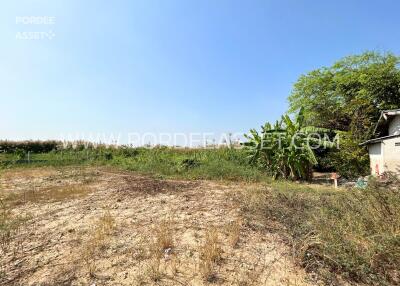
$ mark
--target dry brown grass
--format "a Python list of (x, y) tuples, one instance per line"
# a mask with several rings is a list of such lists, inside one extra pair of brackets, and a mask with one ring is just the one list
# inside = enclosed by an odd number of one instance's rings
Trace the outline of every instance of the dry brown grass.
[[(50, 200), (42, 198), (44, 204), (28, 203), (15, 206), (14, 215), (22, 211), (31, 212), (35, 228), (34, 232), (24, 232), (23, 236), (29, 235), (30, 241), (24, 243), (24, 253), (19, 253), (14, 259), (11, 254), (3, 257), (1, 261), (4, 265), (5, 278), (0, 278), (0, 284), (13, 280), (18, 285), (40, 284), (48, 285), (202, 285), (211, 282), (220, 285), (259, 285), (264, 276), (257, 281), (251, 278), (252, 273), (263, 275), (267, 271), (258, 266), (258, 256), (274, 256), (279, 254), (281, 250), (269, 253), (270, 249), (262, 245), (271, 244), (281, 249), (272, 237), (264, 240), (264, 235), (249, 228), (238, 219), (241, 215), (238, 203), (225, 200), (227, 196), (231, 197), (240, 187), (231, 192), (232, 187), (212, 182), (203, 182), (199, 186), (182, 189), (182, 182), (178, 182), (176, 189), (173, 180), (166, 183), (162, 180), (154, 181), (150, 178), (124, 173), (120, 175), (112, 173), (103, 176), (89, 187), (98, 192), (89, 199), (75, 199), (73, 194), (68, 200), (68, 194), (56, 195)], [(58, 172), (54, 177), (48, 177), (35, 179), (32, 186), (36, 186), (36, 193), (65, 188), (72, 185), (85, 185), (73, 169), (73, 173), (66, 171), (61, 180)], [(13, 193), (19, 193), (29, 185), (24, 178), (16, 178), (12, 188), (6, 188)], [(136, 194), (143, 189), (154, 190), (153, 192)], [(110, 211), (104, 211), (104, 205), (110, 205)], [(211, 225), (218, 225), (218, 228), (206, 228)], [(170, 215), (173, 219), (163, 218), (166, 214)], [(240, 277), (236, 276), (240, 270), (244, 271)], [(42, 260), (38, 268), (37, 258)], [(270, 280), (282, 277), (278, 274)], [(163, 188), (172, 188), (167, 193)], [(116, 219), (119, 227), (114, 228)], [(22, 265), (13, 262), (23, 261)]]
[(174, 245), (174, 221), (171, 219), (166, 219), (162, 221), (155, 227), (154, 232), (154, 242), (152, 246), (151, 247), (150, 252), (154, 254), (153, 256), (163, 257), (165, 253), (165, 251), (169, 249), (170, 251), (173, 249)]
[(256, 285), (258, 277), (259, 279), (260, 273), (261, 272), (251, 271), (244, 271), (239, 269), (238, 271), (237, 269), (237, 276), (235, 280), (235, 285), (240, 286), (249, 286)]
[(138, 271), (140, 272), (136, 274), (133, 280), (133, 285), (135, 286), (139, 286), (146, 285), (146, 282), (145, 275), (142, 271)]
[[(0, 258), (4, 257), (11, 253), (14, 258), (20, 254), (24, 255), (24, 244), (27, 239), (28, 225), (27, 223), (31, 217), (25, 213), (20, 213), (16, 214), (12, 207), (6, 203), (0, 197)], [(7, 270), (8, 263), (0, 259), (0, 284), (2, 284), (1, 281), (7, 277)]]
[(160, 281), (164, 275), (162, 268), (161, 261), (162, 260), (158, 257), (152, 257), (148, 263), (147, 264), (146, 272), (145, 273), (146, 275), (151, 281), (156, 282)]
[(7, 206), (1, 198), (0, 201), (0, 246), (3, 252), (5, 252), (9, 243), (11, 234), (10, 223), (12, 216), (10, 209)]
[(178, 274), (180, 266), (181, 266), (181, 262), (180, 258), (176, 255), (172, 255), (169, 262), (170, 269), (172, 276), (176, 276), (174, 275)]
[(88, 241), (82, 245), (82, 260), (86, 268), (89, 275), (93, 276), (96, 270), (97, 261), (100, 251), (106, 247), (109, 239), (115, 226), (115, 221), (109, 211), (106, 211), (103, 216), (101, 216), (95, 224), (94, 228), (90, 232)]
[(199, 259), (200, 257), (199, 266), (199, 271), (204, 279), (208, 282), (212, 282), (216, 280), (217, 276), (216, 277), (215, 267), (220, 261), (222, 257), (222, 249), (220, 245), (219, 236), (217, 229), (213, 227), (206, 230), (204, 244), (200, 245), (199, 252)]
[[(174, 247), (174, 232), (175, 222), (172, 218), (168, 218), (163, 220), (158, 224), (154, 227), (152, 235), (152, 240), (141, 239), (142, 243), (148, 242), (148, 250), (147, 252), (149, 260), (146, 265), (146, 267), (144, 275), (149, 278), (152, 282), (156, 282), (160, 281), (165, 274), (165, 265), (164, 260), (171, 260), (172, 255), (172, 251)], [(140, 258), (144, 258), (146, 256), (146, 252), (143, 247), (139, 247), (139, 251), (138, 253)]]
[(241, 219), (237, 219), (233, 221), (232, 221), (226, 226), (226, 230), (228, 237), (228, 242), (231, 247), (237, 247), (240, 237), (241, 228), (242, 224), (242, 220)]
[(135, 244), (133, 248), (133, 258), (138, 261), (142, 261), (149, 257), (149, 252), (148, 247), (150, 244), (149, 238), (148, 237), (140, 236), (139, 239)]
[(0, 197), (0, 250), (5, 254), (9, 249), (9, 245), (14, 241), (14, 247), (13, 252), (18, 251), (22, 243), (22, 238), (20, 235), (25, 227), (26, 227), (26, 223), (29, 218), (29, 216), (25, 214), (21, 214), (17, 215), (13, 213), (12, 205), (11, 206), (5, 202)]
[(25, 178), (30, 179), (41, 178), (54, 175), (56, 173), (56, 169), (55, 169), (51, 167), (43, 168), (29, 168), (14, 167), (13, 169), (3, 170), (2, 174), (2, 178), (3, 178), (8, 181), (9, 180), (18, 179), (22, 177)]
[(72, 199), (76, 198), (80, 198), (85, 196), (92, 192), (92, 190), (90, 186), (83, 184), (77, 184), (79, 185), (56, 186), (47, 188), (39, 189), (34, 188), (20, 192), (8, 193), (5, 199), (4, 199), (8, 204), (16, 206), (24, 204), (29, 202), (32, 203), (41, 203), (58, 202)]
[(242, 199), (244, 212), (248, 221), (268, 223), (268, 227), (287, 237), (293, 247), (293, 254), (307, 271), (318, 273), (320, 278), (327, 284), (335, 284), (339, 278), (344, 278), (351, 282), (360, 282), (377, 285), (391, 285), (400, 283), (400, 254), (399, 234), (400, 226), (400, 194), (399, 190), (400, 182), (395, 181), (391, 184), (377, 182), (372, 178), (368, 183), (368, 187), (362, 190), (358, 189), (337, 190), (333, 189), (317, 189), (310, 186), (285, 182), (277, 182), (264, 189), (256, 189), (245, 192)]

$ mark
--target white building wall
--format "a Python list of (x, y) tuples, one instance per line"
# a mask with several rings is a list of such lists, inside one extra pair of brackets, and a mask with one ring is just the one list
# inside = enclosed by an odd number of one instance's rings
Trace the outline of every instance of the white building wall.
[(368, 147), (370, 159), (370, 164), (371, 174), (374, 175), (379, 175), (383, 173), (384, 171), (384, 161), (382, 143), (378, 143), (370, 144)]
[[(384, 166), (384, 170), (387, 171), (393, 172), (400, 173), (400, 137), (396, 137), (394, 138), (387, 139), (382, 142), (382, 143)], [(396, 142), (397, 144), (399, 146), (396, 146)]]
[(391, 121), (389, 125), (389, 134), (387, 135), (399, 135), (400, 133), (400, 115), (396, 115)]

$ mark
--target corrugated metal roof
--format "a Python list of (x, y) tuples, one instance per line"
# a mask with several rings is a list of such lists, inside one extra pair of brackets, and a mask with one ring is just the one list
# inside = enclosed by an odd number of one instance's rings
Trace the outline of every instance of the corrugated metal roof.
[(398, 115), (400, 115), (400, 109), (394, 109), (392, 110), (385, 110), (381, 111), (381, 114), (379, 118), (376, 126), (374, 130), (374, 134), (376, 134), (379, 127), (380, 127), (386, 123), (389, 118), (390, 117)]
[(395, 138), (396, 137), (400, 137), (400, 134), (396, 134), (398, 135), (391, 135), (377, 138), (368, 140), (358, 145), (360, 145), (360, 146), (376, 143), (381, 142), (387, 139)]

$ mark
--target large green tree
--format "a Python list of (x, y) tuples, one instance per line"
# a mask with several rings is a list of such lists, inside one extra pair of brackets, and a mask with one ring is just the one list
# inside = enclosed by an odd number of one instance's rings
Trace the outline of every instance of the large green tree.
[(369, 169), (367, 149), (360, 147), (359, 143), (378, 134), (373, 134), (374, 128), (379, 117), (381, 110), (400, 108), (400, 58), (391, 53), (366, 52), (360, 55), (348, 56), (338, 61), (331, 66), (319, 68), (301, 76), (295, 84), (289, 99), (289, 112), (294, 114), (303, 107), (306, 124), (312, 125), (329, 129), (342, 131), (340, 148), (318, 153), (317, 157), (320, 169), (335, 169), (344, 176), (349, 177), (367, 174)]
[(304, 114), (307, 124), (336, 130), (347, 131), (355, 141), (359, 142), (373, 136), (373, 130), (381, 110), (386, 109), (400, 108), (400, 73), (399, 66), (400, 58), (390, 53), (366, 52), (360, 55), (345, 57), (329, 67), (320, 68), (301, 76), (295, 84), (289, 99), (289, 111), (294, 113), (304, 106)]

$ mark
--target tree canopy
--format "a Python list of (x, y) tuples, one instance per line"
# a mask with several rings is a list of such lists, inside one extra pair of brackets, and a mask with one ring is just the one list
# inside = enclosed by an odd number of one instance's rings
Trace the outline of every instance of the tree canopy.
[(316, 126), (343, 131), (349, 131), (353, 138), (358, 141), (370, 138), (381, 110), (400, 108), (400, 71), (399, 66), (400, 58), (390, 53), (366, 52), (360, 55), (348, 56), (335, 63), (330, 67), (319, 68), (301, 76), (295, 84), (289, 99), (289, 113), (297, 113), (303, 106), (306, 123)]

